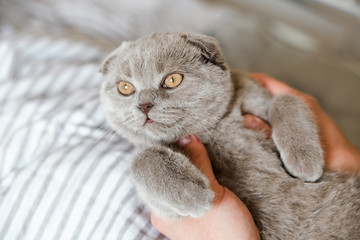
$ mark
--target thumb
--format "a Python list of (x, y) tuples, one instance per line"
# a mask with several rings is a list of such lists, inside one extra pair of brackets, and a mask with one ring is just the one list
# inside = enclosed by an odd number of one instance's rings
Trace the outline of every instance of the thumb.
[(185, 155), (189, 157), (190, 161), (202, 172), (207, 176), (211, 173), (212, 173), (212, 169), (208, 154), (205, 147), (196, 135), (189, 135), (179, 140), (178, 145), (183, 151)]
[(273, 78), (265, 74), (255, 73), (250, 74), (251, 79), (252, 78), (259, 82), (259, 83), (269, 90), (270, 93), (274, 96), (282, 94), (291, 94), (298, 95), (300, 94), (298, 91), (284, 83)]
[(215, 197), (214, 202), (221, 200), (224, 192), (224, 188), (218, 183), (213, 172), (210, 160), (207, 151), (205, 147), (201, 142), (199, 138), (195, 135), (188, 135), (178, 141), (178, 145), (183, 151), (185, 155), (189, 157), (190, 161), (209, 179), (210, 185), (212, 189), (215, 193)]
[(270, 126), (261, 119), (255, 116), (248, 114), (246, 114), (243, 116), (245, 128), (246, 127), (255, 130), (264, 132), (268, 138), (271, 138), (272, 132), (272, 130)]

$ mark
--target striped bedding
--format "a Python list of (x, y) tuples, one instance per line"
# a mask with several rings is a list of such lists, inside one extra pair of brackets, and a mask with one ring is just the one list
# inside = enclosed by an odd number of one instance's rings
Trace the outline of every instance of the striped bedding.
[[(149, 210), (138, 199), (129, 171), (129, 163), (131, 159), (133, 146), (124, 139), (114, 133), (107, 124), (99, 104), (99, 88), (103, 77), (98, 71), (100, 62), (106, 54), (123, 40), (133, 39), (153, 31), (185, 31), (191, 30), (203, 32), (220, 20), (222, 9), (209, 6), (201, 1), (176, 1), (182, 4), (154, 0), (144, 1), (90, 1), (57, 0), (51, 1), (23, 0), (3, 0), (0, 4), (0, 218), (0, 239), (58, 240), (63, 239), (165, 239), (149, 222)], [(182, 16), (174, 20), (170, 10), (175, 10)]]
[[(0, 117), (0, 167), (1, 171), (0, 208), (0, 239), (159, 239), (163, 238), (151, 226), (148, 220), (150, 212), (138, 201), (129, 172), (132, 146), (125, 140), (113, 133), (106, 123), (99, 102), (99, 86), (101, 79), (96, 61), (91, 61), (99, 52), (88, 46), (74, 42), (67, 42), (60, 39), (36, 38), (23, 38), (15, 39), (10, 37), (0, 42), (0, 54), (1, 58), (0, 69), (1, 75), (0, 100), (1, 104)], [(70, 49), (72, 56), (66, 56)], [(48, 49), (44, 55), (43, 48)]]

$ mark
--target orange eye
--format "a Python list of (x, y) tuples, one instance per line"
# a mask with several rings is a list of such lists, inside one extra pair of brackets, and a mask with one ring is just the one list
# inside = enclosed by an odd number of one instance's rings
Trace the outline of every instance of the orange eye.
[(164, 82), (162, 86), (165, 88), (173, 88), (177, 87), (181, 83), (183, 79), (183, 75), (175, 73), (176, 74), (172, 74), (167, 77)]
[(120, 83), (119, 81), (118, 88), (119, 92), (124, 95), (130, 95), (134, 92), (135, 88), (134, 87), (131, 83), (123, 81), (121, 81)]

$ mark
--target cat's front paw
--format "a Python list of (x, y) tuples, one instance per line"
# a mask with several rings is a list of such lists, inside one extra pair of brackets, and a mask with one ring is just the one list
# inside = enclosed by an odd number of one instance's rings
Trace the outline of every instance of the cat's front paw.
[(170, 217), (183, 216), (199, 217), (203, 215), (211, 209), (214, 194), (210, 187), (210, 183), (206, 176), (199, 171), (189, 160), (186, 156), (165, 147), (156, 147), (147, 149), (136, 156), (132, 164), (132, 172), (138, 192), (143, 199), (157, 214)]
[(322, 153), (315, 151), (319, 149), (312, 149), (309, 146), (308, 149), (300, 150), (302, 149), (297, 149), (293, 152), (281, 153), (284, 165), (290, 175), (301, 179), (308, 182), (314, 182), (321, 178), (323, 171), (323, 164)]
[(272, 136), (277, 147), (278, 148), (284, 165), (287, 170), (292, 176), (297, 177), (305, 181), (314, 182), (318, 180), (322, 176), (324, 160), (321, 146), (315, 121), (310, 110), (302, 100), (295, 96), (291, 95), (280, 95), (274, 98), (272, 106), (270, 110), (270, 121), (273, 127), (273, 134)]
[(179, 183), (176, 194), (172, 191), (174, 195), (169, 198), (168, 201), (163, 201), (163, 203), (173, 210), (176, 213), (180, 216), (190, 216), (196, 218), (203, 216), (207, 212), (212, 208), (212, 202), (214, 198), (214, 194), (207, 182), (204, 181), (204, 179), (197, 179), (194, 181), (188, 181)]

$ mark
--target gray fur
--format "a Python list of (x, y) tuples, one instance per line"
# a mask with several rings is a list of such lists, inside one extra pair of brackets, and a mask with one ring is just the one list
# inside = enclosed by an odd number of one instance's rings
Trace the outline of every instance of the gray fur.
[[(180, 138), (192, 133), (198, 135), (206, 145), (218, 181), (237, 194), (250, 210), (264, 239), (360, 239), (360, 180), (358, 176), (350, 176), (337, 173), (322, 173), (323, 157), (314, 120), (307, 106), (295, 96), (287, 95), (273, 97), (257, 83), (238, 72), (230, 72), (215, 39), (199, 34), (157, 33), (133, 42), (124, 43), (104, 60), (101, 70), (106, 76), (101, 91), (101, 98), (104, 110), (112, 127), (135, 144), (137, 153), (132, 164), (132, 173), (139, 193), (147, 204), (159, 214), (167, 216), (188, 216), (199, 217), (210, 209), (214, 195), (205, 176), (190, 163), (189, 159), (171, 144)], [(266, 138), (265, 134), (244, 127), (242, 116), (244, 112), (255, 114), (271, 124), (273, 128), (273, 141)], [(173, 72), (182, 73), (185, 80), (175, 89), (165, 89), (161, 87), (164, 77)], [(117, 89), (117, 83), (121, 80), (127, 81), (135, 85), (135, 93), (129, 96), (122, 96)], [(146, 115), (138, 109), (138, 105), (147, 102), (154, 104), (147, 116), (157, 123), (145, 124)]]

